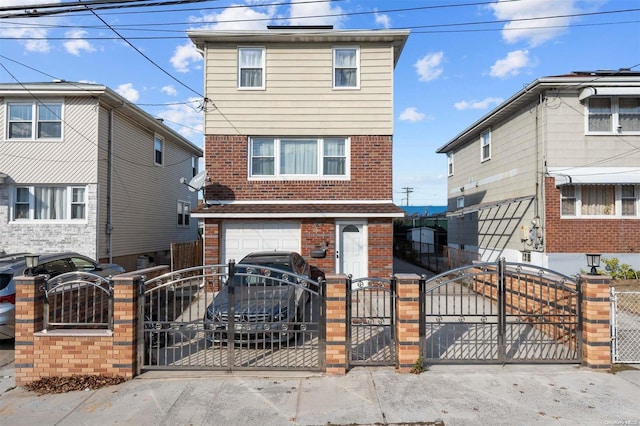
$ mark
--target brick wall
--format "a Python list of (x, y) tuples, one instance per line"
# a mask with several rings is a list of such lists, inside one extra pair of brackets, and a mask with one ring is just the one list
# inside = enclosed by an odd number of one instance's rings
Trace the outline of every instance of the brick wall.
[(392, 136), (351, 136), (351, 176), (349, 180), (289, 180), (285, 181), (263, 180), (248, 180), (248, 136), (236, 135), (208, 135), (205, 139), (205, 159), (206, 169), (217, 185), (211, 185), (206, 187), (206, 198), (221, 200), (303, 200), (307, 199), (322, 200), (391, 200), (393, 196), (392, 191)]
[(570, 219), (560, 219), (560, 190), (555, 185), (555, 179), (548, 176), (545, 180), (545, 240), (547, 253), (627, 253), (640, 252), (640, 219), (586, 219), (582, 218)]

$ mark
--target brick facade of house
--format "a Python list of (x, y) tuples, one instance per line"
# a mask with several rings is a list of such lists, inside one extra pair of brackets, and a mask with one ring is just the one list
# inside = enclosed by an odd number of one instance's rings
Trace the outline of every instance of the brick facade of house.
[(546, 224), (545, 236), (547, 253), (584, 253), (588, 252), (605, 253), (640, 253), (640, 220), (615, 218), (608, 219), (591, 219), (579, 218), (563, 219), (560, 215), (561, 202), (560, 197), (560, 188), (555, 186), (555, 179), (548, 176), (545, 180), (545, 206)]

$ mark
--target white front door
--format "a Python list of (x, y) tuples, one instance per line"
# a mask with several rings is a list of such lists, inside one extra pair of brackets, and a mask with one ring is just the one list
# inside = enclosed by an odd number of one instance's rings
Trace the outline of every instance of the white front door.
[(367, 276), (368, 270), (367, 263), (368, 259), (367, 252), (367, 224), (363, 221), (345, 221), (336, 223), (336, 239), (338, 248), (336, 252), (336, 273), (351, 275), (355, 278), (362, 278)]

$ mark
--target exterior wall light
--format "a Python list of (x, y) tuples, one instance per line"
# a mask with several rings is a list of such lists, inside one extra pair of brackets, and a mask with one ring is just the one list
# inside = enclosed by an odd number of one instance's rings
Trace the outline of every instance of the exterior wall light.
[(599, 254), (586, 254), (587, 260), (587, 264), (591, 269), (589, 273), (591, 275), (598, 275), (597, 268), (600, 264), (600, 259), (601, 255)]
[(27, 254), (29, 255), (25, 255), (25, 265), (26, 263), (25, 275), (29, 275), (33, 276), (37, 274), (35, 272), (37, 267), (39, 264), (39, 255), (35, 255)]

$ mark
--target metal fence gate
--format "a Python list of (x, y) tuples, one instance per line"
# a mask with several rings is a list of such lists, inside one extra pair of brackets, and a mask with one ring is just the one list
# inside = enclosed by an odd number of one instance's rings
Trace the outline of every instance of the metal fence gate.
[(451, 270), (425, 281), (421, 297), (421, 308), (424, 313), (421, 335), (424, 336), (423, 353), (425, 363), (456, 362), (482, 362), (505, 363), (528, 362), (579, 363), (581, 359), (580, 307), (581, 303), (579, 283), (571, 278), (550, 270), (526, 264), (511, 263), (502, 260), (492, 263), (480, 263)]
[(395, 291), (396, 283), (395, 279), (367, 278), (353, 279), (349, 276), (347, 291), (347, 362), (352, 366), (396, 366), (395, 335)]
[(182, 369), (241, 370), (290, 370), (321, 371), (324, 367), (324, 325), (320, 320), (323, 285), (308, 278), (259, 265), (237, 265), (232, 262), (228, 265), (201, 266), (168, 273), (141, 284), (140, 318), (138, 346), (139, 360), (144, 369)]
[(636, 291), (618, 291), (615, 287), (611, 287), (611, 315), (612, 337), (612, 363), (640, 363), (640, 292)]

